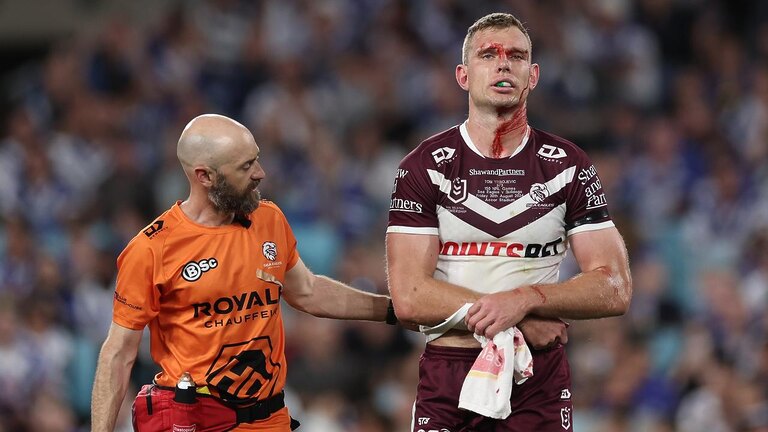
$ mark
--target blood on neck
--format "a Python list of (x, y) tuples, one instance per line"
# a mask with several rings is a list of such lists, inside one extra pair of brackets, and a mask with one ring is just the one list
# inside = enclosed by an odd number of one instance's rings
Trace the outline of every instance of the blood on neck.
[[(503, 150), (502, 141), (503, 137), (526, 126), (527, 124), (527, 112), (526, 107), (524, 104), (520, 109), (516, 110), (511, 118), (500, 122), (495, 131), (491, 149), (491, 158), (500, 158)], [(501, 113), (499, 115), (501, 118)]]

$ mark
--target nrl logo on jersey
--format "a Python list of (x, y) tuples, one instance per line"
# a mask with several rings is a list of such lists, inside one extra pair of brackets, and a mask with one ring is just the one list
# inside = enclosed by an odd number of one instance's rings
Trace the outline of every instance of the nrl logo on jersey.
[(467, 187), (467, 180), (458, 178), (455, 178), (451, 183), (451, 187), (449, 192), (447, 195), (450, 200), (455, 203), (459, 204), (466, 200), (468, 196)]
[(443, 147), (436, 150), (431, 153), (435, 162), (438, 166), (444, 163), (449, 162), (455, 157), (456, 150), (453, 148), (447, 147)]
[(561, 425), (564, 430), (570, 430), (571, 426), (571, 413), (572, 409), (569, 407), (564, 407), (560, 409)]

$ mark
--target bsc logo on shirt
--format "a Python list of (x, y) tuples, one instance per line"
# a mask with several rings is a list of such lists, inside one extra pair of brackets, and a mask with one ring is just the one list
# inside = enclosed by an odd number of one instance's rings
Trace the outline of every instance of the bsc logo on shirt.
[(212, 258), (204, 259), (200, 260), (199, 262), (191, 261), (185, 265), (182, 271), (182, 278), (189, 282), (193, 282), (199, 279), (202, 275), (204, 273), (217, 267), (218, 266), (218, 262), (216, 258), (210, 257)]

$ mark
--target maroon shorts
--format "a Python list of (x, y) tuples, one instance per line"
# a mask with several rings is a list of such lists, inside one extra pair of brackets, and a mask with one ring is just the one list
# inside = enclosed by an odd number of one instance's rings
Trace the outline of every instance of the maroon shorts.
[(419, 369), (419, 380), (412, 424), (412, 432), (559, 432), (572, 431), (572, 411), (570, 370), (563, 345), (548, 350), (532, 351), (534, 375), (522, 384), (513, 386), (511, 397), (511, 415), (503, 420), (497, 420), (458, 408), (458, 401), (463, 381), (481, 350), (477, 349), (433, 346), (428, 344), (420, 360)]

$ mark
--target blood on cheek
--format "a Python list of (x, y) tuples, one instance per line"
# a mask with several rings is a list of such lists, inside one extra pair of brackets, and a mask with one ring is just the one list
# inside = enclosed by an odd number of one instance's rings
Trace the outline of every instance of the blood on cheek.
[[(503, 150), (502, 143), (502, 138), (511, 132), (527, 124), (527, 114), (525, 109), (521, 109), (516, 112), (511, 119), (505, 121), (500, 124), (495, 131), (494, 137), (491, 149), (491, 154), (493, 158), (500, 158)], [(485, 51), (491, 49), (495, 50), (499, 58), (505, 62), (513, 51), (507, 51), (501, 43), (491, 43), (482, 47), (480, 51)], [(526, 87), (523, 91), (527, 90), (527, 84)]]

